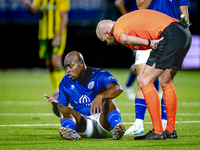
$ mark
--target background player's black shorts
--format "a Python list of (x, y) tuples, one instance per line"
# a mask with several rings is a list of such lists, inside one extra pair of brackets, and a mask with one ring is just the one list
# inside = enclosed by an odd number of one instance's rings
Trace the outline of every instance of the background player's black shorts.
[(164, 39), (163, 40), (159, 42), (158, 48), (152, 50), (146, 64), (150, 66), (152, 66), (155, 62), (156, 66), (154, 67), (165, 70), (166, 69), (174, 69), (181, 70), (183, 61), (191, 45), (192, 37), (191, 39), (191, 34), (188, 28), (184, 28), (181, 24), (177, 22), (173, 22), (162, 32), (159, 38), (164, 37)]

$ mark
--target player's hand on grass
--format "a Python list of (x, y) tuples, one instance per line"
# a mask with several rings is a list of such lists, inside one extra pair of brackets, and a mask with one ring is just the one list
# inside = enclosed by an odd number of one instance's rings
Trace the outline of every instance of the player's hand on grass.
[(100, 112), (101, 114), (102, 110), (102, 99), (100, 95), (97, 95), (93, 101), (91, 105), (90, 114), (96, 115), (95, 114), (96, 110), (97, 112), (98, 116)]
[(45, 100), (53, 104), (58, 104), (58, 101), (54, 98), (51, 96), (46, 95), (48, 94), (44, 94), (42, 95), (46, 97), (46, 99)]

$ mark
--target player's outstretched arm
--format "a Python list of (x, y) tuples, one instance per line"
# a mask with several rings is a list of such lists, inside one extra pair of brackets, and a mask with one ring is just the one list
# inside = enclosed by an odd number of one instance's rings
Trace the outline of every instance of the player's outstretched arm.
[(68, 19), (67, 21), (68, 16), (67, 18), (68, 14), (68, 12), (62, 11), (64, 12), (60, 12), (61, 19), (59, 32), (54, 35), (52, 43), (53, 46), (58, 46), (60, 43), (62, 35), (63, 32), (66, 27)]
[(58, 104), (58, 101), (54, 98), (51, 96), (46, 95), (48, 94), (44, 94), (42, 95), (46, 97), (46, 99), (45, 100), (53, 104)]
[(112, 82), (108, 85), (107, 90), (97, 95), (93, 101), (91, 107), (90, 112), (91, 114), (95, 114), (95, 113), (97, 109), (97, 113), (98, 115), (101, 111), (102, 113), (102, 103), (104, 99), (113, 99), (120, 95), (123, 91), (123, 90), (120, 84), (118, 83), (120, 82), (114, 81)]
[(179, 9), (182, 15), (183, 13), (184, 15), (187, 19), (189, 22), (189, 14), (188, 9), (188, 5), (182, 5), (184, 6), (179, 6)]
[(35, 14), (38, 10), (38, 8), (37, 7), (32, 5), (30, 0), (19, 0), (22, 1), (25, 5), (26, 3), (26, 6), (28, 10), (31, 14)]
[(55, 115), (59, 117), (60, 117), (59, 111), (57, 106), (58, 102), (58, 101), (51, 96), (46, 95), (48, 94), (44, 94), (42, 95), (46, 97), (46, 99), (45, 100), (51, 103), (52, 103), (52, 109)]
[(124, 0), (115, 0), (114, 5), (115, 3), (115, 5), (118, 9), (122, 15), (126, 14), (127, 12), (125, 5)]
[(136, 0), (137, 5), (138, 9), (147, 9), (150, 5), (152, 0)]

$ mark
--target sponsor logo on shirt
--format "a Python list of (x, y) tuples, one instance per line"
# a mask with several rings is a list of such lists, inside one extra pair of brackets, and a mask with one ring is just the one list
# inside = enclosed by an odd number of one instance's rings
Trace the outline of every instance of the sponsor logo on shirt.
[(79, 104), (83, 104), (87, 106), (91, 106), (90, 98), (86, 95), (82, 95), (79, 99)]
[(52, 10), (57, 8), (56, 7), (55, 5), (50, 5), (48, 2), (45, 6), (41, 6), (40, 11), (48, 10)]
[(135, 46), (134, 45), (134, 49), (139, 49), (141, 47)]

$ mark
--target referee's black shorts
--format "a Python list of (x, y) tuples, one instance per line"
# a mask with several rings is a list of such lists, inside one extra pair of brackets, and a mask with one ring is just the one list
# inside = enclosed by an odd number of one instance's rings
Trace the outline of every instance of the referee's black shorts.
[(165, 70), (166, 69), (174, 69), (181, 70), (183, 61), (191, 45), (192, 37), (191, 39), (191, 34), (188, 28), (184, 28), (181, 24), (177, 22), (173, 22), (162, 32), (159, 38), (164, 37), (164, 39), (163, 40), (159, 42), (158, 48), (152, 50), (148, 59), (146, 63), (147, 65), (151, 66), (155, 63), (156, 66), (154, 67)]

